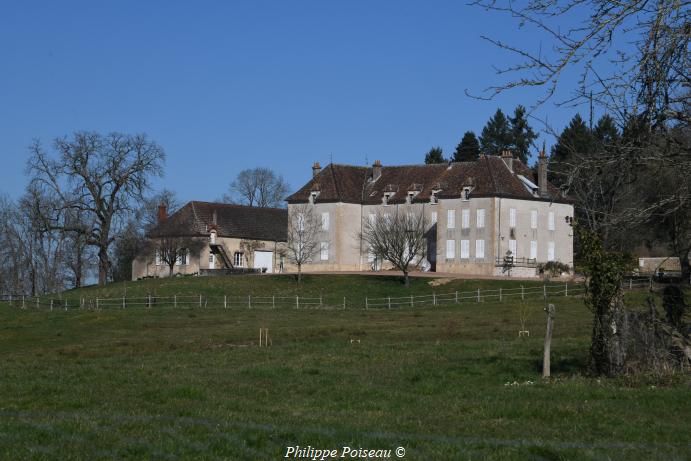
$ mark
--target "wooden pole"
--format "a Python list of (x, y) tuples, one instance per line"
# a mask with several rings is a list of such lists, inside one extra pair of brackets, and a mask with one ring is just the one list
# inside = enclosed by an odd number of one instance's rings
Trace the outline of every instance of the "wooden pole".
[(299, 309), (299, 295), (296, 295), (296, 308)]
[(568, 284), (569, 283), (565, 282), (565, 297), (568, 297)]
[(272, 295), (272, 309), (275, 309), (275, 295)]
[(251, 295), (248, 295), (248, 309), (251, 309)]
[(199, 298), (199, 306), (201, 309), (202, 305), (202, 296), (200, 293)]
[(436, 306), (437, 302), (436, 301), (436, 294), (437, 293), (433, 292), (433, 306)]
[(458, 304), (458, 291), (455, 291), (455, 303)]
[(227, 309), (227, 295), (224, 294), (224, 309)]
[(125, 298), (123, 295), (122, 302), (122, 308), (125, 309)]
[(177, 297), (178, 296), (174, 295), (174, 306), (176, 309), (177, 305)]
[(477, 302), (480, 303), (481, 301), (481, 295), (480, 288), (478, 288), (477, 293)]
[(365, 308), (367, 311), (368, 307), (368, 299), (366, 296), (365, 301)]
[(525, 298), (524, 287), (525, 286), (521, 285), (521, 295), (523, 301)]
[(411, 308), (415, 307), (414, 306), (414, 297), (415, 296), (411, 295)]
[(502, 300), (502, 288), (499, 288), (499, 302), (503, 301)]
[(543, 283), (543, 295), (545, 302), (547, 299), (546, 285), (544, 285)]
[(388, 309), (391, 309), (391, 298), (389, 295), (388, 300)]
[(555, 313), (555, 307), (553, 304), (549, 304), (545, 310), (547, 314), (547, 325), (545, 338), (544, 343), (543, 370), (543, 378), (547, 378), (550, 377), (551, 368), (550, 361), (550, 355), (551, 343), (553, 328), (553, 321)]
[(346, 310), (346, 298), (344, 295), (343, 300), (343, 309)]

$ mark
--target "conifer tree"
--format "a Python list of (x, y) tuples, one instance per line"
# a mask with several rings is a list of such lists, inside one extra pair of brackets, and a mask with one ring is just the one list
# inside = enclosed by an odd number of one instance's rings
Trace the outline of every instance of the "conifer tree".
[(501, 155), (501, 151), (512, 148), (512, 135), (510, 122), (501, 110), (497, 109), (495, 115), (491, 117), (483, 129), (480, 138), (481, 149), (484, 154), (491, 155)]
[(477, 159), (479, 157), (480, 149), (480, 145), (478, 139), (473, 131), (466, 131), (461, 141), (456, 148), (453, 159), (454, 162), (472, 161)]
[(432, 147), (428, 152), (425, 157), (425, 163), (428, 164), (444, 163), (446, 161), (443, 156), (443, 150), (439, 147)]

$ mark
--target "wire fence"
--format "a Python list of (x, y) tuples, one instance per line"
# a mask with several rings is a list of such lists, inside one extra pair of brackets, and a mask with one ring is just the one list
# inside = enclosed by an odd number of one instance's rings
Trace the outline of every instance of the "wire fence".
[[(582, 296), (586, 290), (584, 284), (566, 283), (537, 286), (490, 289), (478, 289), (470, 291), (458, 291), (417, 295), (376, 297), (296, 296), (208, 295), (190, 295), (122, 297), (68, 298), (49, 296), (37, 297), (21, 295), (0, 295), (0, 301), (9, 303), (12, 307), (25, 309), (68, 310), (80, 309), (99, 310), (105, 309), (200, 308), (242, 309), (395, 309), (422, 307), (428, 307), (474, 303), (515, 301)], [(650, 286), (649, 279), (629, 279), (622, 285), (625, 290), (639, 290)]]

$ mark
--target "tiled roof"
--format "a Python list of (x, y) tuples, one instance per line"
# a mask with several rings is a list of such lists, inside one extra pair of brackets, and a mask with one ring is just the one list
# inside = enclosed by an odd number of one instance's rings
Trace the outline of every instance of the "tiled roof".
[(522, 175), (537, 185), (537, 175), (519, 160), (513, 159), (513, 173), (499, 156), (484, 156), (475, 161), (426, 165), (388, 166), (381, 167), (381, 175), (376, 181), (372, 181), (372, 168), (334, 164), (330, 164), (300, 189), (286, 199), (290, 203), (303, 203), (308, 201), (312, 191), (319, 190), (317, 202), (338, 202), (372, 204), (381, 204), (384, 192), (395, 191), (394, 195), (389, 199), (389, 203), (405, 203), (408, 191), (419, 191), (412, 202), (429, 202), (432, 190), (442, 190), (436, 195), (440, 198), (460, 198), (465, 186), (472, 186), (471, 197), (501, 197), (531, 200), (543, 200), (559, 202), (571, 202), (568, 198), (562, 196), (559, 189), (548, 183), (548, 197), (544, 198), (537, 197), (528, 189), (517, 175)]
[(185, 235), (194, 236), (209, 235), (209, 231), (214, 225), (214, 212), (215, 214), (215, 225), (219, 237), (228, 237), (257, 240), (276, 241), (287, 241), (287, 210), (276, 208), (264, 208), (208, 202), (190, 201), (150, 232), (153, 235), (162, 229), (172, 229)]

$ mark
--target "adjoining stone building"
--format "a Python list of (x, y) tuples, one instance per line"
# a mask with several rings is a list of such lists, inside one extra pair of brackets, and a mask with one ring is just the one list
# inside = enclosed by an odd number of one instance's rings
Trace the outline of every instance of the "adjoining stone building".
[[(432, 271), (476, 275), (537, 276), (538, 264), (557, 261), (573, 266), (573, 232), (569, 223), (574, 211), (571, 201), (547, 181), (545, 153), (540, 153), (537, 175), (508, 151), (501, 156), (481, 156), (477, 161), (442, 164), (398, 166), (383, 166), (377, 160), (372, 167), (331, 164), (322, 170), (318, 162), (313, 165), (313, 178), (295, 193), (288, 197), (288, 220), (292, 219), (299, 208), (308, 204), (323, 224), (321, 235), (321, 251), (303, 270), (318, 271), (356, 271), (377, 270), (381, 265), (368, 250), (360, 236), (365, 220), (400, 209), (424, 213), (429, 224), (427, 256)], [(507, 254), (512, 258), (512, 269), (507, 272), (506, 261)]]
[[(209, 275), (226, 272), (237, 269), (254, 268), (269, 273), (282, 271), (285, 265), (284, 248), (287, 232), (287, 209), (264, 208), (196, 201), (190, 201), (169, 217), (164, 206), (159, 207), (158, 225), (149, 232), (150, 237), (162, 229), (168, 229), (167, 235), (173, 234), (194, 243), (193, 250), (184, 252), (175, 263), (173, 275)], [(147, 277), (165, 277), (169, 275), (169, 267), (160, 259), (155, 243), (144, 246), (141, 252), (132, 263), (132, 280)]]

